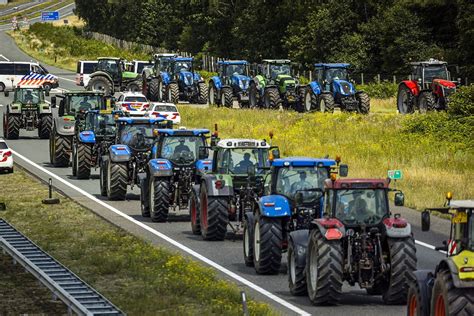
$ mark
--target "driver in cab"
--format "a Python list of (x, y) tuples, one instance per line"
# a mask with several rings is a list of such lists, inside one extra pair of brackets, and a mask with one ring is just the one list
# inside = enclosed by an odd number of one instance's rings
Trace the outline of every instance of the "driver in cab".
[(305, 171), (303, 171), (299, 173), (299, 181), (292, 184), (291, 187), (291, 191), (294, 195), (298, 190), (311, 189), (312, 187), (312, 186), (307, 180), (306, 182), (307, 175)]
[(88, 96), (84, 96), (83, 100), (79, 103), (80, 107), (79, 109), (82, 111), (86, 111), (92, 108), (92, 106), (90, 102), (89, 103), (89, 98)]
[(186, 145), (185, 144), (185, 140), (184, 138), (180, 138), (179, 141), (179, 145), (176, 146), (174, 150), (174, 156), (178, 157), (183, 153), (187, 153), (191, 152), (190, 148)]
[(24, 101), (27, 102), (33, 102), (33, 96), (31, 90), (27, 90), (26, 93), (26, 95), (24, 97)]
[(371, 214), (368, 209), (367, 203), (361, 194), (357, 195), (356, 199), (351, 202), (349, 206), (350, 208), (350, 214), (355, 217), (357, 221), (365, 221)]
[(247, 173), (249, 167), (253, 167), (255, 166), (253, 162), (250, 160), (251, 156), (250, 153), (245, 153), (243, 157), (243, 160), (239, 162), (236, 169), (237, 169), (238, 173)]

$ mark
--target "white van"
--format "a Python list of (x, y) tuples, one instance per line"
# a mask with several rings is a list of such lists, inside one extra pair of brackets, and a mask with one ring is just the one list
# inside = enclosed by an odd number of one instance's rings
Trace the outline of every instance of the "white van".
[(148, 61), (142, 61), (134, 60), (130, 63), (132, 63), (132, 69), (131, 71), (138, 74), (141, 74), (144, 68), (153, 66), (153, 63), (151, 63)]
[(90, 79), (90, 75), (94, 72), (98, 62), (97, 60), (93, 61), (78, 61), (77, 63), (76, 76), (76, 85), (81, 86), (87, 86), (88, 83)]
[(45, 89), (49, 90), (53, 88), (57, 88), (59, 85), (58, 77), (49, 73), (42, 65), (34, 62), (22, 62), (0, 61), (0, 91), (13, 90), (15, 86), (30, 85), (36, 85), (41, 86)]

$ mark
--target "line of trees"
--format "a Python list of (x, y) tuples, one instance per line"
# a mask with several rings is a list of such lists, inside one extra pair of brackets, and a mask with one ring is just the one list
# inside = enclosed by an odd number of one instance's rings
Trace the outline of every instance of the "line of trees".
[(203, 52), (225, 58), (242, 58), (251, 61), (258, 61), (263, 58), (290, 58), (295, 61), (307, 65), (317, 62), (350, 62), (356, 70), (377, 73), (407, 73), (407, 62), (434, 57), (461, 66), (461, 74), (472, 77), (474, 73), (474, 2), (469, 0), (269, 0), (76, 0), (76, 13), (86, 21), (88, 29), (123, 39), (161, 47), (173, 51), (177, 50), (195, 53)]

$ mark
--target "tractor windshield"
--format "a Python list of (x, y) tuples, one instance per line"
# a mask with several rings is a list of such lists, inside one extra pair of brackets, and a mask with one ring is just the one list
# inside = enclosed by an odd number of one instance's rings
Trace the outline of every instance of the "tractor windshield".
[(171, 68), (172, 68), (170, 72), (174, 74), (184, 71), (191, 72), (192, 70), (192, 61), (175, 61), (175, 62), (171, 64)]
[(169, 160), (177, 164), (188, 164), (196, 161), (198, 154), (199, 147), (205, 146), (203, 138), (198, 136), (169, 136), (164, 138), (163, 145), (162, 143), (161, 157)]
[(308, 189), (323, 188), (324, 180), (328, 179), (329, 175), (328, 169), (323, 167), (319, 168), (309, 167), (286, 167), (278, 169), (278, 172), (276, 182), (276, 193), (289, 197), (290, 199), (294, 199), (296, 193), (301, 192), (303, 196), (303, 203), (309, 203), (314, 202), (321, 196), (321, 192), (315, 191), (303, 191)]
[(85, 125), (85, 130), (93, 130), (96, 135), (105, 136), (114, 136), (115, 134), (116, 126), (114, 118), (112, 114), (107, 114), (105, 115), (101, 114), (91, 113), (86, 116)]
[(225, 150), (218, 159), (219, 163), (218, 164), (219, 171), (224, 173), (228, 172), (234, 174), (248, 174), (249, 168), (253, 168), (256, 172), (262, 172), (259, 168), (267, 166), (268, 153), (268, 149), (264, 148), (234, 148)]
[(120, 143), (127, 145), (134, 149), (147, 149), (151, 147), (154, 141), (153, 130), (154, 126), (147, 124), (126, 124), (122, 125), (120, 133)]
[(269, 66), (270, 76), (272, 79), (276, 79), (278, 75), (291, 75), (291, 68), (289, 64), (272, 64)]
[(347, 224), (377, 224), (389, 213), (387, 208), (388, 206), (386, 192), (384, 189), (348, 189), (346, 190), (337, 190), (335, 205), (336, 217)]
[(226, 66), (225, 76), (229, 77), (233, 75), (243, 75), (248, 76), (248, 73), (246, 64), (231, 64)]
[(72, 112), (84, 112), (90, 110), (96, 110), (101, 108), (103, 100), (102, 96), (98, 95), (72, 95), (69, 99), (69, 111)]
[(15, 98), (15, 102), (19, 102), (25, 104), (30, 103), (35, 104), (44, 102), (44, 95), (42, 89), (38, 88), (20, 88), (22, 89), (17, 89), (15, 95), (14, 100)]
[(472, 251), (474, 251), (474, 222), (473, 209), (466, 211), (468, 218), (468, 249)]
[(334, 80), (346, 80), (348, 77), (348, 73), (346, 68), (328, 68), (330, 69), (326, 69), (324, 79), (329, 82), (333, 81)]
[(431, 66), (426, 66), (424, 69), (424, 75), (425, 81), (430, 82), (432, 82), (434, 78), (435, 79), (440, 79), (449, 80), (448, 75), (447, 69), (446, 69), (445, 65), (429, 65)]

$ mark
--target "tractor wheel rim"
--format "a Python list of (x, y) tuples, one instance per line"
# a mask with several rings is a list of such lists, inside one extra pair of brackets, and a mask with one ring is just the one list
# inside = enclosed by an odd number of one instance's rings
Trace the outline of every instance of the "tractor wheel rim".
[(445, 316), (445, 304), (443, 295), (439, 294), (436, 299), (435, 306), (434, 315), (437, 316)]
[(202, 200), (201, 211), (202, 217), (202, 221), (201, 225), (206, 231), (208, 227), (207, 212), (208, 214), (208, 200), (206, 195), (203, 195)]
[(105, 89), (105, 88), (102, 82), (98, 81), (100, 82), (96, 82), (93, 86), (93, 90), (98, 91), (104, 91)]
[(305, 96), (305, 108), (307, 112), (308, 110), (308, 113), (311, 109), (311, 97), (310, 93), (307, 93)]
[(225, 99), (225, 95), (224, 91), (221, 91), (221, 105), (225, 105), (224, 106), (226, 105)]
[(107, 192), (110, 196), (111, 188), (111, 164), (109, 163), (107, 163)]
[(243, 239), (244, 249), (244, 253), (246, 257), (249, 257), (249, 236), (248, 227), (247, 223), (244, 227), (244, 234)]
[(209, 102), (210, 104), (214, 104), (214, 88), (211, 86), (209, 90)]
[(417, 314), (417, 302), (416, 295), (413, 295), (410, 297), (408, 309), (409, 315), (410, 316), (416, 316)]
[(320, 111), (323, 112), (325, 112), (326, 108), (326, 104), (324, 99), (321, 99), (320, 107)]
[(254, 253), (255, 261), (257, 261), (258, 262), (260, 258), (260, 232), (259, 221), (257, 221), (255, 222), (254, 235)]
[(316, 291), (318, 274), (318, 270), (317, 263), (318, 265), (317, 258), (317, 248), (316, 246), (312, 246), (310, 260), (309, 264), (310, 264), (309, 270), (310, 276), (310, 281), (311, 287), (313, 291)]
[(155, 214), (154, 213), (155, 209), (155, 203), (154, 199), (155, 191), (153, 182), (154, 182), (153, 178), (151, 178), (150, 181), (149, 198), (149, 206), (151, 213)]
[(400, 111), (401, 109), (403, 113), (406, 113), (408, 108), (408, 104), (407, 106), (408, 100), (408, 96), (406, 91), (405, 90), (402, 90), (401, 94), (400, 92), (400, 101), (399, 99), (400, 107)]
[(295, 264), (296, 264), (295, 260), (294, 251), (290, 252), (289, 251), (288, 257), (289, 255), (288, 266), (289, 264), (290, 276), (291, 284), (295, 284), (296, 282), (296, 269)]

